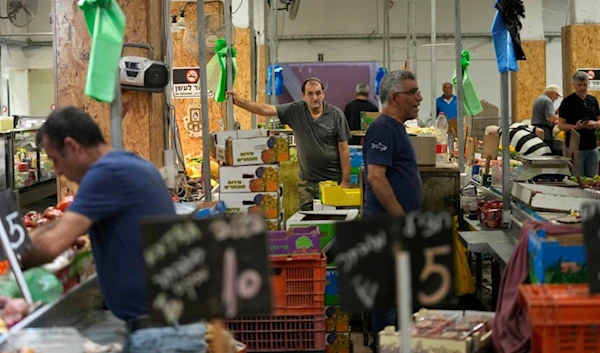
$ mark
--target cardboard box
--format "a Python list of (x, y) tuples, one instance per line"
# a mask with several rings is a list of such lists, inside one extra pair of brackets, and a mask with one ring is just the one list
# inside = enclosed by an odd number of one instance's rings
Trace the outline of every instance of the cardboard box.
[(231, 167), (233, 166), (222, 166), (219, 170), (219, 175), (220, 193), (226, 193), (253, 192), (275, 192), (279, 191), (279, 165), (273, 164), (268, 165), (244, 166)]
[(337, 208), (335, 206), (323, 205), (320, 200), (313, 200), (313, 211), (335, 211)]
[(371, 123), (377, 119), (381, 114), (382, 113), (376, 112), (361, 112), (361, 130), (367, 130)]
[(279, 230), (283, 216), (281, 206), (281, 194), (278, 192), (250, 193), (224, 193), (220, 194), (220, 200), (224, 202), (226, 207), (225, 214), (245, 214), (254, 212), (263, 214), (267, 222), (268, 228), (270, 230)]
[(363, 147), (361, 146), (351, 146), (349, 147), (350, 151), (350, 161), (351, 171), (352, 173), (356, 173), (360, 172), (360, 167), (364, 166), (363, 151)]
[(362, 198), (362, 190), (359, 188), (343, 188), (333, 181), (323, 181), (319, 183), (320, 193), (320, 199), (322, 204), (331, 206), (342, 207), (360, 206)]
[(217, 161), (222, 162), (230, 166), (251, 165), (255, 165), (289, 161), (289, 147), (288, 136), (284, 134), (276, 136), (268, 136), (267, 131), (263, 129), (255, 129), (253, 130), (241, 130), (217, 132), (212, 134), (212, 147), (211, 152)]
[(409, 137), (415, 151), (416, 156), (418, 165), (429, 166), (436, 166), (436, 149), (437, 141), (435, 136), (417, 135), (411, 135)]
[(528, 261), (530, 278), (531, 284), (569, 284), (588, 283), (586, 264), (586, 255), (584, 242), (582, 234), (563, 235), (556, 237), (547, 237), (544, 230), (539, 230), (534, 232), (530, 232), (528, 242)]
[(288, 230), (274, 231), (270, 231), (268, 234), (268, 238), (269, 256), (276, 256), (297, 257), (309, 255), (315, 255), (320, 258), (320, 232), (316, 226), (310, 226), (306, 227), (296, 227)]
[(328, 254), (333, 246), (333, 241), (335, 234), (335, 223), (339, 221), (350, 221), (356, 219), (358, 216), (358, 209), (348, 209), (346, 210), (324, 211), (300, 211), (291, 216), (286, 223), (286, 229), (298, 226), (302, 227), (310, 225), (317, 225), (321, 234), (321, 251), (328, 256), (328, 264), (333, 263), (334, 259), (333, 254)]
[(345, 333), (350, 331), (350, 321), (351, 315), (340, 310), (340, 308), (337, 304), (332, 306), (325, 306), (325, 324), (327, 332), (338, 332)]
[(335, 332), (333, 333), (326, 333), (326, 344), (325, 353), (350, 353), (350, 332)]

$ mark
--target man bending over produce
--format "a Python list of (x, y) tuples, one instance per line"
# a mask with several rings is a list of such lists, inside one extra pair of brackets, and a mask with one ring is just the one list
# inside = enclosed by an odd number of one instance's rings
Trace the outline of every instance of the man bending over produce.
[(79, 184), (78, 192), (73, 202), (62, 216), (36, 229), (31, 234), (32, 250), (21, 259), (24, 267), (37, 266), (51, 262), (64, 251), (81, 242), (81, 236), (88, 233), (91, 240), (99, 284), (105, 303), (113, 314), (125, 322), (130, 335), (124, 351), (189, 352), (200, 352), (205, 350), (205, 327), (204, 323), (183, 326), (175, 328), (150, 329), (149, 308), (146, 290), (146, 274), (142, 251), (142, 239), (139, 222), (142, 217), (166, 215), (175, 215), (174, 205), (158, 170), (148, 161), (130, 152), (113, 150), (105, 141), (97, 124), (86, 112), (74, 107), (67, 107), (53, 112), (39, 130), (37, 136), (37, 144), (42, 146), (53, 161), (57, 176), (62, 175)]

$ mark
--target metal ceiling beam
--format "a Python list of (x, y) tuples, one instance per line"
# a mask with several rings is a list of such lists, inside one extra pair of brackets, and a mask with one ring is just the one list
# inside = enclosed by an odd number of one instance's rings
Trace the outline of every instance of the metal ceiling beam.
[[(281, 35), (277, 37), (280, 40), (320, 40), (343, 39), (347, 40), (366, 39), (382, 39), (384, 38), (383, 34), (372, 33), (370, 34), (330, 34), (308, 35)], [(461, 34), (461, 38), (487, 38), (491, 39), (491, 32), (481, 32), (479, 33), (465, 33)], [(546, 39), (558, 38), (562, 37), (560, 32), (546, 32), (544, 35)], [(455, 38), (455, 33), (437, 33), (437, 38), (447, 39), (451, 39)], [(389, 38), (394, 39), (406, 38), (406, 33), (389, 34)], [(432, 34), (428, 33), (417, 33), (415, 37), (419, 38), (430, 39)]]

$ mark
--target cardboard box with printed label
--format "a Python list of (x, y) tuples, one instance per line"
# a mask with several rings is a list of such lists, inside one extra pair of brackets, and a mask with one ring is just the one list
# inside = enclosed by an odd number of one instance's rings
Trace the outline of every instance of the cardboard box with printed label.
[(265, 164), (281, 162), (289, 160), (289, 144), (287, 135), (283, 134), (275, 136), (268, 136), (267, 130), (261, 129), (256, 129), (252, 130), (241, 130), (217, 132), (212, 134), (212, 146), (211, 153), (217, 161), (222, 162), (230, 166), (253, 165)]
[(267, 165), (239, 166), (235, 167), (227, 166), (220, 167), (219, 172), (220, 193), (226, 193), (253, 192), (277, 192), (279, 189), (279, 165), (273, 164)]
[(257, 193), (250, 192), (246, 193), (220, 193), (220, 200), (224, 202), (226, 207), (225, 214), (237, 214), (260, 213), (265, 217), (269, 230), (279, 230), (283, 215), (282, 216), (281, 201), (281, 193), (277, 192), (255, 192)]
[(339, 306), (336, 305), (332, 306), (325, 306), (325, 320), (326, 332), (350, 332), (350, 314), (345, 312), (341, 311)]
[(351, 352), (350, 348), (351, 344), (350, 333), (348, 332), (334, 332), (330, 333), (326, 333), (326, 344), (325, 353), (349, 353)]
[(321, 251), (327, 255), (329, 265), (334, 262), (334, 258), (333, 253), (329, 254), (333, 246), (335, 234), (335, 223), (338, 222), (355, 220), (358, 216), (358, 209), (348, 209), (346, 210), (324, 211), (300, 211), (291, 216), (286, 222), (286, 229), (297, 226), (303, 227), (311, 225), (315, 225), (318, 226), (321, 236)]

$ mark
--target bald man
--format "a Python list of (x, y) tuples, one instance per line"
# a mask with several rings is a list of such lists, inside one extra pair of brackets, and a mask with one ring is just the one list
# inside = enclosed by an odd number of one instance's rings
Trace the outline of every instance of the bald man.
[(449, 82), (445, 82), (442, 87), (443, 91), (443, 95), (436, 100), (436, 116), (438, 116), (442, 111), (448, 120), (452, 119), (456, 119), (457, 115), (457, 97), (453, 93), (453, 85)]

